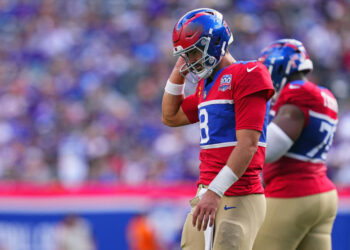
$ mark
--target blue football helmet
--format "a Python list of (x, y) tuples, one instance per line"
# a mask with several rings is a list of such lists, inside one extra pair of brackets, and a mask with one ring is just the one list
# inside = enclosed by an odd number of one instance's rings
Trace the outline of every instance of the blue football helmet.
[[(212, 74), (213, 70), (225, 54), (228, 46), (233, 40), (232, 34), (221, 13), (215, 10), (207, 8), (200, 9), (197, 9), (187, 12), (176, 24), (173, 31), (174, 56), (184, 56), (186, 63), (180, 70), (181, 74), (185, 76), (189, 72), (191, 72), (197, 76), (198, 80), (209, 77)], [(193, 52), (197, 49), (201, 54), (201, 58), (193, 63), (189, 63), (188, 53)]]
[(293, 39), (282, 39), (274, 42), (263, 50), (260, 55), (259, 61), (263, 62), (265, 66), (269, 69), (275, 90), (277, 95), (283, 88), (292, 74), (296, 72), (310, 72), (313, 68), (313, 64), (309, 57), (307, 52), (305, 48), (301, 42), (297, 40)]

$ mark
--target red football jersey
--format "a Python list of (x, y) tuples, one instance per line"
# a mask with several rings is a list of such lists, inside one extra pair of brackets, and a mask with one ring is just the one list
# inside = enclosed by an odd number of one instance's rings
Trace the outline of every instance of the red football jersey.
[[(237, 143), (236, 132), (237, 129), (255, 129), (262, 132), (259, 140), (258, 149), (243, 176), (233, 185), (226, 191), (225, 195), (245, 195), (253, 193), (263, 193), (263, 188), (260, 179), (259, 174), (262, 168), (265, 157), (266, 135), (266, 129), (268, 117), (267, 110), (270, 108), (268, 103), (262, 107), (252, 105), (245, 107), (240, 107), (234, 103), (238, 103), (244, 98), (260, 92), (264, 93), (264, 105), (270, 99), (274, 92), (273, 86), (271, 80), (270, 75), (265, 66), (259, 62), (238, 62), (227, 67), (216, 73), (211, 83), (204, 79), (199, 82), (195, 93), (184, 100), (182, 108), (189, 119), (192, 123), (199, 122), (201, 139), (200, 144), (201, 148), (200, 157), (200, 175), (198, 184), (209, 185), (227, 161), (229, 156)], [(259, 113), (261, 108), (262, 119), (254, 124), (245, 122), (237, 119), (241, 113), (249, 113), (251, 117), (254, 112)], [(236, 114), (238, 110), (240, 114)]]
[(271, 111), (272, 115), (278, 113), (279, 108), (285, 104), (292, 104), (298, 107), (304, 113), (305, 121), (304, 128), (299, 138), (284, 156), (277, 161), (265, 165), (263, 171), (263, 178), (266, 185), (265, 190), (266, 197), (277, 197), (281, 198), (298, 197), (325, 192), (335, 189), (334, 185), (329, 179), (326, 174), (327, 169), (325, 163), (326, 156), (336, 129), (338, 108), (336, 100), (333, 95), (328, 89), (316, 86), (315, 84), (305, 81), (293, 81), (285, 86), (281, 92), (279, 97)]

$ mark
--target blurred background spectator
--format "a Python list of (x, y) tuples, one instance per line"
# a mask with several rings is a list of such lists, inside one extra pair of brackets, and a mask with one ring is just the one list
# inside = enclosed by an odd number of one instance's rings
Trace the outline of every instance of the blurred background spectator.
[[(40, 184), (57, 181), (69, 187), (76, 186), (86, 181), (135, 184), (147, 181), (166, 182), (184, 180), (196, 180), (198, 175), (199, 136), (194, 125), (183, 128), (170, 129), (162, 125), (160, 112), (161, 100), (165, 83), (175, 60), (172, 55), (172, 29), (177, 19), (188, 10), (201, 6), (215, 8), (223, 13), (231, 27), (235, 40), (230, 50), (238, 61), (256, 59), (261, 49), (275, 39), (290, 37), (303, 41), (316, 67), (310, 79), (332, 89), (340, 103), (340, 125), (329, 157), (330, 175), (338, 185), (350, 185), (350, 104), (349, 100), (350, 58), (350, 2), (345, 0), (294, 0), (249, 0), (245, 1), (181, 0), (73, 0), (0, 0), (0, 179), (8, 181), (22, 181)], [(188, 84), (187, 93), (193, 92), (195, 86)]]
[(55, 245), (56, 243), (57, 250), (96, 250), (95, 246), (91, 228), (88, 221), (83, 218), (73, 214), (68, 214), (70, 215), (65, 216), (63, 220), (59, 223), (56, 229), (56, 239)]

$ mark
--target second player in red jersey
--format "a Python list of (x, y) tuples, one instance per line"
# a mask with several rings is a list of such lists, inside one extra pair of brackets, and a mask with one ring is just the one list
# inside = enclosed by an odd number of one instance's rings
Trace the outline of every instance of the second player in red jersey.
[(335, 186), (327, 176), (327, 169), (325, 162), (327, 153), (332, 141), (336, 127), (337, 121), (337, 103), (334, 96), (328, 89), (316, 86), (314, 83), (304, 80), (297, 80), (289, 83), (284, 87), (276, 103), (272, 109), (272, 118), (284, 104), (295, 105), (303, 113), (304, 121), (303, 129), (298, 139), (294, 142), (292, 147), (278, 160), (267, 164), (263, 171), (263, 175), (266, 186), (265, 193), (266, 197), (277, 197), (282, 198), (306, 196), (334, 190)]
[(275, 102), (270, 113), (272, 121), (268, 126), (267, 137), (266, 164), (263, 169), (263, 177), (265, 184), (265, 194), (267, 198), (267, 211), (265, 220), (259, 232), (254, 245), (254, 250), (271, 250), (290, 249), (307, 250), (311, 249), (326, 250), (331, 249), (331, 232), (337, 209), (337, 194), (334, 185), (327, 176), (327, 169), (325, 162), (336, 129), (338, 108), (336, 99), (328, 89), (318, 86), (308, 80), (305, 75), (314, 68), (302, 43), (293, 39), (282, 39), (273, 43), (262, 52), (261, 59), (270, 71), (276, 92)]

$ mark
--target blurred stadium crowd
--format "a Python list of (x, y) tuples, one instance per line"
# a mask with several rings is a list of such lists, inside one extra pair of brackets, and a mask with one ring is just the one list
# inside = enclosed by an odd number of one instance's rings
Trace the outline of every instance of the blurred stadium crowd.
[[(73, 0), (0, 0), (0, 179), (44, 183), (57, 180), (65, 185), (77, 185), (87, 180), (109, 183), (140, 183), (144, 181), (163, 181), (196, 180), (198, 175), (199, 137), (196, 124), (183, 128), (170, 129), (161, 124), (161, 100), (165, 83), (175, 60), (172, 55), (172, 29), (177, 19), (188, 10), (201, 6), (215, 8), (222, 12), (230, 26), (235, 38), (231, 51), (237, 60), (256, 59), (261, 49), (275, 39), (292, 37), (303, 41), (316, 68), (309, 78), (332, 90), (340, 103), (340, 121), (334, 145), (330, 152), (328, 162), (332, 179), (339, 185), (350, 184), (350, 104), (349, 100), (350, 62), (350, 1), (292, 0), (203, 1), (195, 0)], [(191, 92), (195, 87), (188, 84), (186, 91)]]

